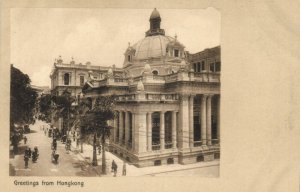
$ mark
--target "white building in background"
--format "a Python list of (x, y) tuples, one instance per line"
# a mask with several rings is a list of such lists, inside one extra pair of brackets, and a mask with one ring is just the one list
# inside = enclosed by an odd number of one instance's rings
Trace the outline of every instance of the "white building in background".
[[(82, 88), (87, 81), (89, 77), (89, 72), (93, 77), (93, 79), (100, 80), (104, 79), (105, 75), (110, 68), (114, 69), (116, 75), (122, 75), (123, 70), (118, 68), (112, 67), (105, 67), (92, 65), (90, 62), (86, 62), (86, 64), (76, 63), (73, 59), (68, 63), (64, 62), (60, 55), (59, 58), (55, 60), (50, 76), (51, 80), (51, 94), (56, 95), (61, 95), (65, 89), (69, 91), (72, 96), (78, 98), (82, 92)], [(63, 119), (61, 118), (57, 121), (52, 120), (52, 125), (60, 129), (61, 131), (63, 124)]]

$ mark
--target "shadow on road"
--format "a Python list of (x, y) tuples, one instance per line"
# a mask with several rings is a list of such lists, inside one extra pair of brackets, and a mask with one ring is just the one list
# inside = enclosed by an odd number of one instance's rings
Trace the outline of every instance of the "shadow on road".
[(74, 173), (77, 175), (75, 176), (90, 177), (96, 177), (100, 176), (101, 172), (101, 166), (93, 166), (89, 164), (88, 164), (84, 161), (78, 161), (80, 162), (73, 163), (73, 167), (76, 168), (80, 168), (81, 170), (81, 171)]

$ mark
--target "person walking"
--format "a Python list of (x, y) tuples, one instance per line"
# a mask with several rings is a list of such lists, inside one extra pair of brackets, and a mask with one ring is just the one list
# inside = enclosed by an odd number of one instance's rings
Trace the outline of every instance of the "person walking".
[(115, 161), (113, 159), (111, 167), (111, 172), (114, 172)]
[(25, 145), (27, 142), (27, 137), (25, 136), (23, 137), (24, 143)]
[(116, 177), (117, 171), (118, 166), (117, 165), (115, 162), (116, 161), (113, 161), (113, 165), (114, 177)]
[(25, 152), (24, 156), (25, 168), (26, 170), (28, 168), (28, 164), (29, 158), (27, 154)]
[(56, 140), (53, 140), (52, 147), (53, 150), (56, 150), (57, 148), (57, 144)]
[(32, 148), (28, 147), (27, 152), (28, 157), (31, 158), (31, 149)]
[(124, 160), (123, 165), (122, 175), (125, 176), (126, 176), (126, 164)]

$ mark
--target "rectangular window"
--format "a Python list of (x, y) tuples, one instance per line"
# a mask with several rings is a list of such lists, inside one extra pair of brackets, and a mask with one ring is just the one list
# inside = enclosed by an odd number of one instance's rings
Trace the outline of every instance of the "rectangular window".
[(215, 65), (216, 69), (215, 68), (216, 72), (220, 72), (221, 70), (221, 63), (220, 62), (216, 62), (216, 67)]
[(213, 72), (214, 72), (214, 63), (211, 63), (210, 66), (210, 71)]
[(174, 50), (174, 56), (177, 57), (179, 56), (179, 50), (175, 49)]
[(204, 71), (205, 69), (205, 63), (206, 62), (202, 61), (201, 66), (201, 70)]
[(80, 76), (80, 86), (83, 86), (84, 84), (84, 76)]
[(131, 59), (130, 55), (128, 55), (128, 56), (128, 60), (130, 63)]

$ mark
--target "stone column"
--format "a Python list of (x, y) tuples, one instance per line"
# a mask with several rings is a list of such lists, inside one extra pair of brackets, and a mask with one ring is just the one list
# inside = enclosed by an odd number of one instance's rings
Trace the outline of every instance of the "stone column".
[(146, 134), (146, 113), (136, 113), (135, 116), (135, 124), (135, 151), (138, 153), (146, 152), (147, 149), (146, 148), (147, 141)]
[(201, 99), (201, 137), (202, 145), (206, 145), (206, 102), (207, 96), (205, 95), (203, 95)]
[(119, 145), (122, 145), (123, 143), (123, 126), (124, 128), (123, 121), (123, 113), (121, 110), (119, 113)]
[(152, 116), (151, 118), (152, 113), (150, 112), (148, 113), (147, 114), (147, 151), (152, 151)]
[(190, 148), (193, 147), (194, 143), (194, 116), (193, 112), (194, 113), (193, 109), (194, 101), (194, 97), (192, 94), (189, 99), (189, 146)]
[(129, 132), (130, 134), (129, 125), (129, 113), (127, 110), (125, 113), (125, 127), (124, 125), (125, 129), (125, 146), (128, 146), (129, 142), (128, 144), (129, 138)]
[(160, 150), (166, 149), (165, 148), (165, 111), (161, 111), (160, 114)]
[(176, 111), (172, 111), (172, 139), (173, 149), (177, 148), (177, 128), (176, 130), (177, 126), (177, 119), (176, 115), (177, 117), (177, 113)]
[(132, 113), (132, 151), (135, 151), (135, 113)]
[(207, 145), (211, 145), (212, 143), (211, 138), (212, 140), (211, 131), (211, 103), (212, 95), (209, 95), (207, 98), (207, 112), (206, 110), (207, 116), (207, 124), (206, 122), (207, 126), (206, 124), (207, 128)]
[(220, 145), (220, 101), (221, 103), (220, 99), (220, 95), (219, 94), (217, 101), (217, 136), (218, 142)]
[(189, 119), (188, 114), (189, 116), (188, 103), (188, 96), (186, 95), (182, 95), (180, 99), (180, 103), (179, 120), (179, 131), (178, 129), (179, 135), (178, 140), (179, 148), (183, 149), (189, 147)]
[(117, 141), (117, 134), (118, 126), (117, 117), (114, 117), (114, 122), (113, 126), (114, 132), (114, 139), (113, 140), (115, 144)]

